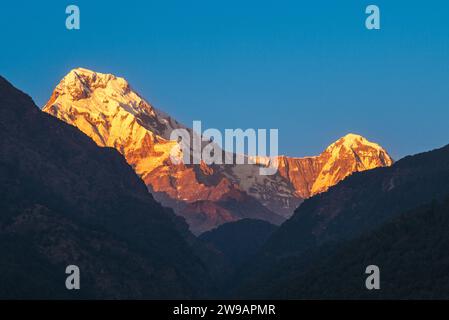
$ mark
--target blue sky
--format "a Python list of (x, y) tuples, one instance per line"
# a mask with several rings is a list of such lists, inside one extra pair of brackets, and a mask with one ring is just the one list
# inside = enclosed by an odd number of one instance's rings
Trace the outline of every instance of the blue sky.
[[(61, 1), (17, 2), (1, 3), (0, 30), (2, 37), (0, 51), (0, 73), (32, 97), (40, 107), (47, 101), (54, 87), (69, 70), (78, 66), (126, 77), (133, 87), (153, 104), (188, 125), (194, 120), (203, 120), (203, 127), (226, 128), (279, 128), (280, 152), (293, 156), (317, 155), (332, 141), (349, 132), (359, 133), (383, 145), (396, 158), (449, 144), (449, 3), (445, 1), (358, 1), (354, 0), (274, 1), (204, 1), (200, 0), (182, 1), (130, 1)], [(364, 27), (365, 7), (374, 3), (381, 8), (381, 31), (369, 31)], [(68, 31), (65, 27), (65, 6), (76, 3), (81, 9), (81, 31)]]

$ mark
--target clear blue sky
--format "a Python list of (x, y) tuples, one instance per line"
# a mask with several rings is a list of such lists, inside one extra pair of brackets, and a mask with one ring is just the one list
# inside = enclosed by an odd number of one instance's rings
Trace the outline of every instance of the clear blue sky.
[[(293, 156), (316, 155), (332, 141), (349, 132), (359, 133), (385, 146), (395, 158), (449, 144), (449, 1), (353, 0), (267, 1), (202, 0), (130, 1), (65, 1), (2, 2), (0, 9), (0, 73), (33, 97), (38, 105), (43, 105), (60, 79), (72, 68), (80, 66), (126, 77), (133, 87), (157, 107), (167, 112), (186, 124), (191, 124), (193, 120), (202, 120), (205, 126), (219, 128), (280, 128), (280, 152)], [(369, 31), (364, 28), (365, 9), (368, 4), (377, 4), (381, 10), (381, 31)], [(81, 12), (81, 31), (65, 30), (65, 6), (72, 3), (79, 5)]]

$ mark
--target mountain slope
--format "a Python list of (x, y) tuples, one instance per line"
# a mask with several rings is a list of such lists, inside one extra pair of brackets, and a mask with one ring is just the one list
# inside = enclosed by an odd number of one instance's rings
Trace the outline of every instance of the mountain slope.
[(205, 232), (223, 224), (237, 221), (243, 219), (259, 219), (275, 225), (279, 225), (285, 221), (283, 217), (272, 212), (253, 198), (244, 193), (233, 190), (224, 195), (216, 201), (198, 201), (184, 205), (179, 211), (186, 221), (190, 226), (196, 226), (193, 230), (197, 233)]
[[(192, 298), (206, 295), (212, 284), (212, 272), (197, 254), (201, 252), (183, 221), (154, 201), (143, 183), (116, 150), (109, 148), (100, 148), (88, 137), (75, 128), (40, 111), (28, 96), (14, 88), (0, 76), (0, 185), (2, 196), (0, 200), (0, 252), (5, 263), (0, 263), (0, 298)], [(78, 292), (70, 292), (65, 289), (65, 267), (71, 264), (80, 266), (82, 289)]]
[[(120, 151), (158, 200), (167, 206), (173, 207), (179, 215), (183, 215), (183, 205), (198, 202), (213, 202), (218, 211), (225, 212), (218, 221), (213, 215), (206, 224), (212, 227), (217, 226), (212, 222), (223, 223), (241, 218), (241, 213), (230, 211), (218, 204), (229, 192), (242, 194), (241, 199), (253, 198), (272, 212), (271, 222), (277, 219), (276, 214), (288, 219), (302, 200), (325, 190), (354, 172), (391, 165), (392, 161), (385, 150), (360, 136), (350, 134), (334, 143), (319, 156), (301, 159), (297, 158), (280, 157), (276, 159), (280, 164), (279, 172), (271, 176), (260, 176), (259, 168), (268, 164), (270, 159), (261, 157), (256, 160), (259, 164), (237, 165), (199, 165), (173, 164), (170, 159), (170, 152), (177, 142), (168, 140), (172, 129), (185, 128), (170, 117), (153, 107), (136, 93), (123, 78), (79, 68), (71, 71), (58, 84), (43, 111), (77, 127), (101, 146), (113, 147)], [(252, 208), (246, 204), (246, 212), (243, 216), (254, 216), (259, 219), (267, 219), (261, 216), (257, 217), (258, 207)], [(192, 230), (198, 233), (204, 231), (196, 225), (191, 225)], [(208, 214), (203, 211), (196, 211), (197, 215)]]
[[(436, 202), (418, 207), (395, 218), (369, 233), (354, 240), (314, 250), (306, 263), (300, 259), (289, 260), (290, 272), (274, 281), (266, 281), (255, 292), (253, 288), (246, 288), (247, 291), (241, 292), (245, 297), (267, 297), (279, 299), (448, 299), (449, 277), (447, 273), (449, 262), (447, 255), (449, 248), (449, 197), (440, 203)], [(366, 275), (365, 271), (366, 267), (374, 264), (380, 268), (380, 290), (367, 290), (365, 286)]]

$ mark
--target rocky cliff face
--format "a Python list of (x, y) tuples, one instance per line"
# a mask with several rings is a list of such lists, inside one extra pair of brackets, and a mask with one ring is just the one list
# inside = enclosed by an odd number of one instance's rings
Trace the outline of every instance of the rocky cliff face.
[[(327, 148), (320, 156), (305, 158), (279, 157), (279, 172), (271, 176), (261, 176), (259, 172), (260, 166), (269, 163), (267, 159), (260, 159), (257, 165), (199, 165), (173, 164), (170, 159), (170, 152), (178, 143), (169, 139), (172, 130), (185, 127), (171, 117), (156, 109), (135, 92), (123, 78), (79, 68), (71, 71), (57, 86), (43, 111), (79, 128), (99, 145), (113, 147), (123, 154), (128, 162), (141, 177), (156, 198), (165, 205), (175, 208), (177, 213), (192, 221), (192, 214), (211, 220), (202, 223), (201, 227), (192, 222), (191, 227), (194, 232), (198, 233), (225, 222), (238, 220), (244, 217), (260, 218), (275, 223), (283, 220), (278, 216), (289, 217), (303, 199), (326, 190), (354, 172), (392, 164), (392, 160), (384, 149), (360, 136), (351, 134), (342, 138)], [(246, 204), (244, 214), (219, 205), (231, 194), (241, 193), (238, 199), (260, 204), (266, 208), (262, 214), (259, 206), (252, 207)]]
[(392, 166), (393, 160), (384, 149), (377, 144), (370, 142), (363, 137), (355, 134), (348, 134), (329, 146), (323, 153), (316, 157), (298, 158), (281, 157), (279, 161), (279, 168), (280, 174), (291, 182), (299, 196), (305, 199), (327, 190), (354, 172), (358, 172), (373, 169), (379, 167)]

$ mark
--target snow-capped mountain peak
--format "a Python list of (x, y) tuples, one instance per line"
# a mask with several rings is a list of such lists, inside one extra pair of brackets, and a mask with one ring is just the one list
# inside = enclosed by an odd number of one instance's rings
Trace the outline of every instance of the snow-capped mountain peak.
[(61, 81), (56, 87), (51, 98), (46, 105), (43, 110), (55, 115), (64, 120), (68, 121), (67, 117), (74, 113), (89, 114), (89, 124), (104, 122), (108, 118), (114, 118), (118, 117), (131, 120), (139, 119), (140, 125), (146, 126), (148, 130), (162, 138), (168, 139), (172, 129), (184, 127), (173, 119), (164, 113), (156, 109), (131, 88), (129, 84), (124, 78), (115, 76), (111, 74), (98, 73), (84, 68), (77, 68), (70, 71)]
[(382, 148), (379, 144), (368, 141), (367, 139), (360, 135), (350, 133), (339, 139), (328, 147), (320, 156), (321, 160), (323, 164), (319, 173), (311, 189), (311, 195), (316, 194), (327, 190), (329, 187), (334, 185), (349, 175), (355, 172), (363, 171), (381, 167), (389, 166), (393, 164), (393, 160), (389, 155), (386, 150)]
[(381, 146), (376, 143), (371, 142), (369, 141), (364, 137), (360, 135), (352, 133), (349, 133), (335, 142), (330, 145), (326, 150), (326, 151), (330, 151), (335, 150), (342, 147), (346, 148), (348, 150), (353, 150), (361, 146), (364, 146), (369, 147), (375, 150), (381, 151), (385, 151)]

